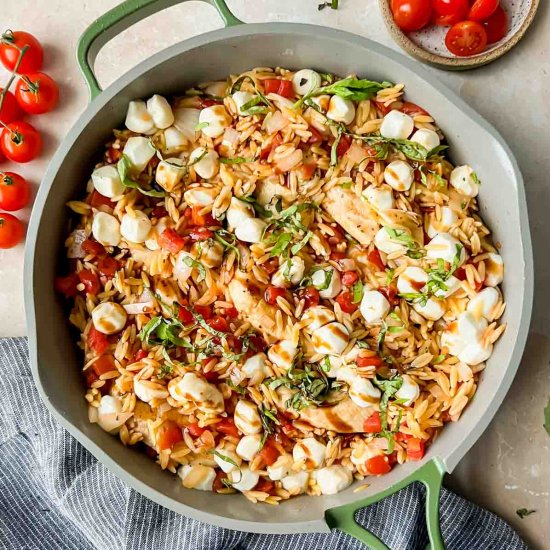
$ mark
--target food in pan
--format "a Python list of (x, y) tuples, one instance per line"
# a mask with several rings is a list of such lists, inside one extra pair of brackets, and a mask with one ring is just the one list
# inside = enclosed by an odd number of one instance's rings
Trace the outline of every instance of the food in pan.
[(77, 220), (66, 242), (70, 271), (56, 280), (56, 289), (72, 301), (70, 320), (79, 333), (90, 420), (128, 445), (141, 446), (162, 468), (178, 474), (184, 487), (223, 493), (242, 492), (249, 500), (275, 504), (296, 494), (334, 494), (347, 488), (355, 480), (386, 473), (406, 460), (421, 460), (445, 423), (457, 421), (476, 390), (480, 374), (505, 326), (498, 321), (505, 307), (499, 286), (503, 279), (503, 262), (478, 211), (477, 197), (481, 183), (472, 166), (449, 163), (443, 134), (427, 111), (404, 98), (404, 86), (302, 70), (258, 68), (222, 81), (202, 84), (169, 101), (159, 95), (130, 102), (124, 130), (115, 130), (80, 199), (68, 203)]

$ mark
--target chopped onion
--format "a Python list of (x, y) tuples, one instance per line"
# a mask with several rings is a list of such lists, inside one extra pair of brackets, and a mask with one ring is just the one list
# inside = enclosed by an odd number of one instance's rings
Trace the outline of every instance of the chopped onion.
[(349, 159), (354, 165), (358, 164), (362, 161), (369, 156), (365, 148), (353, 142), (347, 151), (345, 155), (347, 159)]
[(275, 111), (270, 116), (266, 116), (264, 125), (265, 125), (266, 132), (270, 135), (275, 133), (289, 125), (290, 121), (279, 111)]
[(293, 153), (276, 162), (276, 168), (281, 172), (286, 172), (290, 170), (301, 162), (303, 155), (301, 149), (296, 149)]
[(82, 244), (87, 237), (85, 229), (78, 229), (80, 230), (75, 230), (71, 233), (69, 242), (71, 243), (68, 248), (67, 257), (73, 259), (77, 259), (84, 258), (86, 255), (82, 248)]

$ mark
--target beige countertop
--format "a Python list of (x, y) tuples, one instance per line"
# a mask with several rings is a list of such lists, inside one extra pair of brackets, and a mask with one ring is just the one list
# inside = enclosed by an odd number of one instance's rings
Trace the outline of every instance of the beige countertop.
[[(547, 520), (550, 510), (550, 438), (542, 428), (544, 407), (550, 395), (550, 319), (546, 289), (550, 287), (550, 264), (548, 259), (550, 188), (547, 181), (550, 173), (550, 106), (548, 95), (550, 88), (550, 4), (542, 1), (534, 24), (520, 44), (502, 59), (478, 70), (461, 73), (450, 73), (433, 69), (439, 78), (456, 91), (501, 132), (515, 153), (525, 178), (534, 248), (537, 284), (531, 333), (522, 366), (505, 402), (487, 431), (463, 460), (447, 484), (462, 494), (505, 518), (536, 548), (550, 548), (550, 524)], [(78, 37), (89, 23), (116, 4), (118, 0), (2, 0), (2, 26), (33, 32), (46, 48), (45, 72), (50, 73), (60, 83), (62, 96), (60, 107), (54, 113), (32, 118), (32, 123), (43, 132), (46, 146), (42, 158), (24, 166), (2, 165), (2, 169), (18, 171), (37, 187), (49, 159), (64, 136), (87, 104), (87, 91), (78, 71), (74, 54)], [(221, 26), (221, 21), (210, 6), (195, 2), (174, 7), (140, 23), (111, 42), (99, 56), (97, 64), (100, 81), (107, 84), (151, 54), (183, 39)], [(235, 15), (246, 22), (283, 21), (308, 22), (342, 29), (365, 36), (397, 49), (384, 27), (376, 0), (340, 0), (340, 10), (317, 10), (318, 0), (227, 0)], [(22, 294), (23, 245), (0, 253), (0, 336), (25, 335), (25, 327)], [(515, 510), (523, 507), (537, 511), (521, 521)], [(0, 82), (5, 82), (5, 75), (0, 68)], [(27, 219), (30, 211), (25, 211), (22, 216)]]

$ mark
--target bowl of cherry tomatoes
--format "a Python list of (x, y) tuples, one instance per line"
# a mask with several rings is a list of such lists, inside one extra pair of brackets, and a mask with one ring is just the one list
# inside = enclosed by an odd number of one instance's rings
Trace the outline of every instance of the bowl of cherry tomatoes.
[(539, 0), (379, 0), (382, 12), (387, 26), (392, 36), (403, 49), (416, 58), (445, 69), (463, 70), (484, 65), (498, 58), (511, 49), (523, 36), (533, 19), (539, 4)]

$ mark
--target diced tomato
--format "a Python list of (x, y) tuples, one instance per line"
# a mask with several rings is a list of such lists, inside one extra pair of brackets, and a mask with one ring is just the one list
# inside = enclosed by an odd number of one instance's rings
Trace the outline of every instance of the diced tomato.
[(420, 115), (430, 115), (426, 110), (414, 103), (410, 102), (404, 102), (400, 110), (402, 112), (412, 117)]
[(266, 147), (261, 150), (260, 159), (262, 160), (266, 160), (269, 156), (272, 151), (282, 144), (283, 141), (283, 137), (278, 132), (273, 138), (270, 144)]
[(396, 441), (402, 443), (402, 442), (406, 442), (412, 438), (412, 436), (408, 434), (406, 434), (402, 432), (398, 432), (394, 435)]
[(276, 442), (282, 446), (285, 450), (289, 450), (293, 448), (294, 444), (292, 440), (288, 437), (296, 434), (296, 430), (292, 424), (285, 424), (283, 427), (283, 432), (279, 432), (275, 433), (274, 438)]
[(216, 371), (212, 370), (206, 373), (203, 373), (204, 378), (210, 383), (217, 383), (219, 380), (219, 373)]
[(132, 362), (136, 362), (140, 361), (146, 357), (148, 356), (148, 352), (142, 349), (139, 349), (135, 354), (132, 360)]
[(208, 320), (208, 325), (214, 329), (215, 330), (222, 332), (228, 332), (229, 330), (228, 322), (227, 321), (224, 317), (218, 315)]
[(308, 286), (302, 293), (302, 297), (305, 301), (304, 306), (304, 310), (314, 306), (318, 305), (320, 301), (320, 293), (316, 288), (312, 286)]
[(268, 260), (263, 264), (262, 263), (262, 268), (265, 270), (268, 275), (272, 275), (278, 269), (279, 265), (279, 263), (277, 258), (272, 258)]
[(297, 170), (302, 180), (305, 181), (311, 179), (317, 167), (316, 163), (314, 161), (310, 161), (302, 164)]
[(337, 296), (335, 300), (340, 306), (343, 312), (351, 314), (356, 311), (359, 305), (353, 301), (353, 296), (349, 290), (345, 290)]
[(84, 375), (87, 387), (91, 387), (93, 383), (97, 381), (99, 379), (97, 375), (94, 371), (93, 368), (89, 368), (84, 371)]
[(77, 285), (78, 285), (80, 281), (79, 277), (76, 273), (72, 273), (68, 275), (61, 277), (56, 277), (54, 283), (54, 287), (57, 292), (64, 295), (66, 298), (75, 297), (78, 293)]
[(99, 280), (97, 274), (87, 269), (79, 271), (78, 275), (80, 282), (84, 285), (86, 293), (93, 295), (97, 295), (100, 289), (100, 285)]
[(113, 164), (119, 161), (122, 156), (122, 152), (120, 149), (116, 149), (112, 147), (111, 147), (107, 150), (106, 155), (106, 159), (109, 164)]
[(330, 245), (334, 246), (341, 243), (345, 241), (345, 236), (343, 232), (339, 227), (335, 226), (331, 226), (331, 228), (334, 233), (334, 235), (328, 236), (327, 239)]
[(185, 210), (185, 215), (189, 220), (192, 225), (201, 227), (204, 226), (219, 226), (220, 224), (219, 220), (215, 219), (210, 212), (201, 215), (201, 210), (203, 210), (204, 206), (197, 205), (199, 206), (194, 206)]
[(199, 98), (199, 108), (202, 109), (216, 105), (222, 103), (218, 100), (213, 99), (209, 98)]
[(214, 425), (215, 429), (220, 432), (227, 435), (235, 437), (239, 436), (238, 430), (232, 418), (224, 418), (218, 423)]
[(390, 305), (394, 306), (399, 304), (399, 299), (397, 289), (394, 285), (390, 285), (389, 286), (383, 287), (378, 290), (387, 298), (387, 299), (390, 304)]
[(168, 215), (168, 213), (165, 207), (161, 205), (160, 206), (156, 206), (152, 211), (151, 213), (152, 217), (160, 218), (164, 217)]
[(379, 272), (380, 271), (384, 271), (385, 267), (385, 266), (382, 260), (379, 251), (375, 248), (369, 252), (367, 256), (368, 261), (374, 265), (375, 265)]
[(231, 350), (237, 353), (241, 353), (243, 348), (243, 343), (242, 339), (233, 335), (228, 335), (227, 334), (226, 339), (228, 345)]
[(337, 157), (340, 158), (345, 154), (350, 147), (352, 142), (352, 138), (349, 136), (344, 134), (341, 137), (336, 149)]
[(363, 427), (363, 431), (367, 433), (378, 433), (382, 430), (381, 421), (380, 415), (378, 411), (376, 411), (364, 421)]
[(120, 263), (116, 259), (109, 256), (100, 259), (98, 263), (98, 270), (100, 274), (106, 277), (110, 278), (114, 277), (115, 273), (120, 269)]
[(115, 204), (110, 198), (104, 196), (95, 190), (94, 190), (88, 198), (88, 203), (93, 207), (107, 206), (113, 208)]
[(395, 451), (388, 455), (388, 461), (390, 465), (391, 466), (393, 467), (398, 462), (397, 457), (397, 452)]
[(308, 131), (312, 134), (307, 143), (312, 144), (319, 143), (323, 141), (323, 137), (321, 133), (311, 126), (309, 126)]
[(352, 270), (348, 271), (345, 271), (342, 275), (341, 279), (343, 284), (346, 286), (351, 286), (355, 283), (356, 283), (359, 278), (359, 274), (355, 271), (350, 271)]
[(198, 242), (207, 240), (213, 238), (214, 234), (211, 230), (205, 227), (197, 227), (199, 228), (189, 230), (188, 234), (192, 241)]
[(85, 239), (81, 246), (86, 255), (92, 255), (99, 258), (107, 254), (107, 253), (103, 245), (96, 241), (91, 239)]
[(179, 306), (178, 311), (178, 319), (185, 325), (190, 324), (194, 321), (194, 317), (190, 310), (187, 307), (183, 306)]
[(264, 90), (266, 94), (273, 93), (277, 94), (283, 97), (288, 98), (294, 97), (294, 92), (292, 83), (290, 80), (278, 79), (267, 79), (263, 81)]
[(418, 438), (410, 438), (407, 442), (407, 458), (410, 460), (420, 460), (424, 457), (425, 451), (425, 441)]
[(233, 319), (237, 317), (238, 317), (238, 310), (234, 307), (227, 307), (229, 308), (225, 308), (224, 312), (226, 317), (229, 319)]
[(274, 482), (262, 477), (261, 476), (258, 482), (254, 488), (255, 491), (259, 491), (269, 493), (274, 489)]
[(100, 356), (93, 364), (92, 368), (98, 377), (109, 372), (116, 370), (115, 361), (113, 356), (109, 354)]
[(216, 476), (213, 483), (213, 491), (219, 492), (220, 491), (228, 487), (224, 484), (224, 480), (228, 480), (227, 474), (221, 470), (216, 471)]
[(380, 357), (376, 355), (372, 356), (363, 356), (359, 355), (356, 360), (357, 367), (371, 367), (369, 366), (379, 367), (384, 364), (384, 360)]
[(201, 315), (205, 320), (208, 320), (212, 318), (212, 310), (210, 306), (196, 305), (194, 308), (197, 314)]
[(158, 430), (156, 440), (159, 451), (170, 449), (177, 443), (183, 440), (183, 434), (181, 429), (175, 421), (167, 420), (162, 424)]
[(346, 258), (346, 254), (345, 252), (337, 251), (331, 251), (330, 258), (330, 259), (334, 261), (338, 261), (342, 260)]
[(198, 423), (196, 422), (191, 424), (187, 427), (189, 433), (192, 437), (197, 438), (201, 436), (206, 430), (207, 429), (199, 427)]
[(174, 254), (178, 253), (182, 250), (185, 244), (185, 239), (180, 235), (172, 228), (167, 228), (159, 235), (158, 239), (158, 243), (160, 247)]
[(380, 455), (370, 458), (366, 462), (366, 471), (372, 475), (382, 475), (387, 473), (391, 471), (392, 467), (389, 462), (388, 456), (384, 455)]
[(376, 102), (374, 102), (376, 106), (380, 111), (383, 114), (381, 115), (385, 115), (391, 110), (389, 105), (387, 106), (382, 102), (374, 101)]
[(254, 335), (249, 337), (249, 345), (250, 349), (256, 353), (264, 351), (267, 346), (267, 345), (263, 337), (258, 335)]
[(279, 450), (274, 446), (272, 442), (268, 440), (265, 442), (264, 446), (259, 453), (260, 458), (261, 457), (262, 461), (266, 466), (270, 466), (276, 461), (280, 454)]
[(278, 297), (285, 297), (286, 293), (286, 289), (274, 286), (268, 286), (265, 291), (264, 296), (265, 302), (270, 305), (276, 305)]
[(96, 355), (103, 355), (108, 348), (109, 342), (107, 336), (99, 331), (92, 325), (90, 330), (88, 334), (87, 342), (89, 347), (93, 350)]

